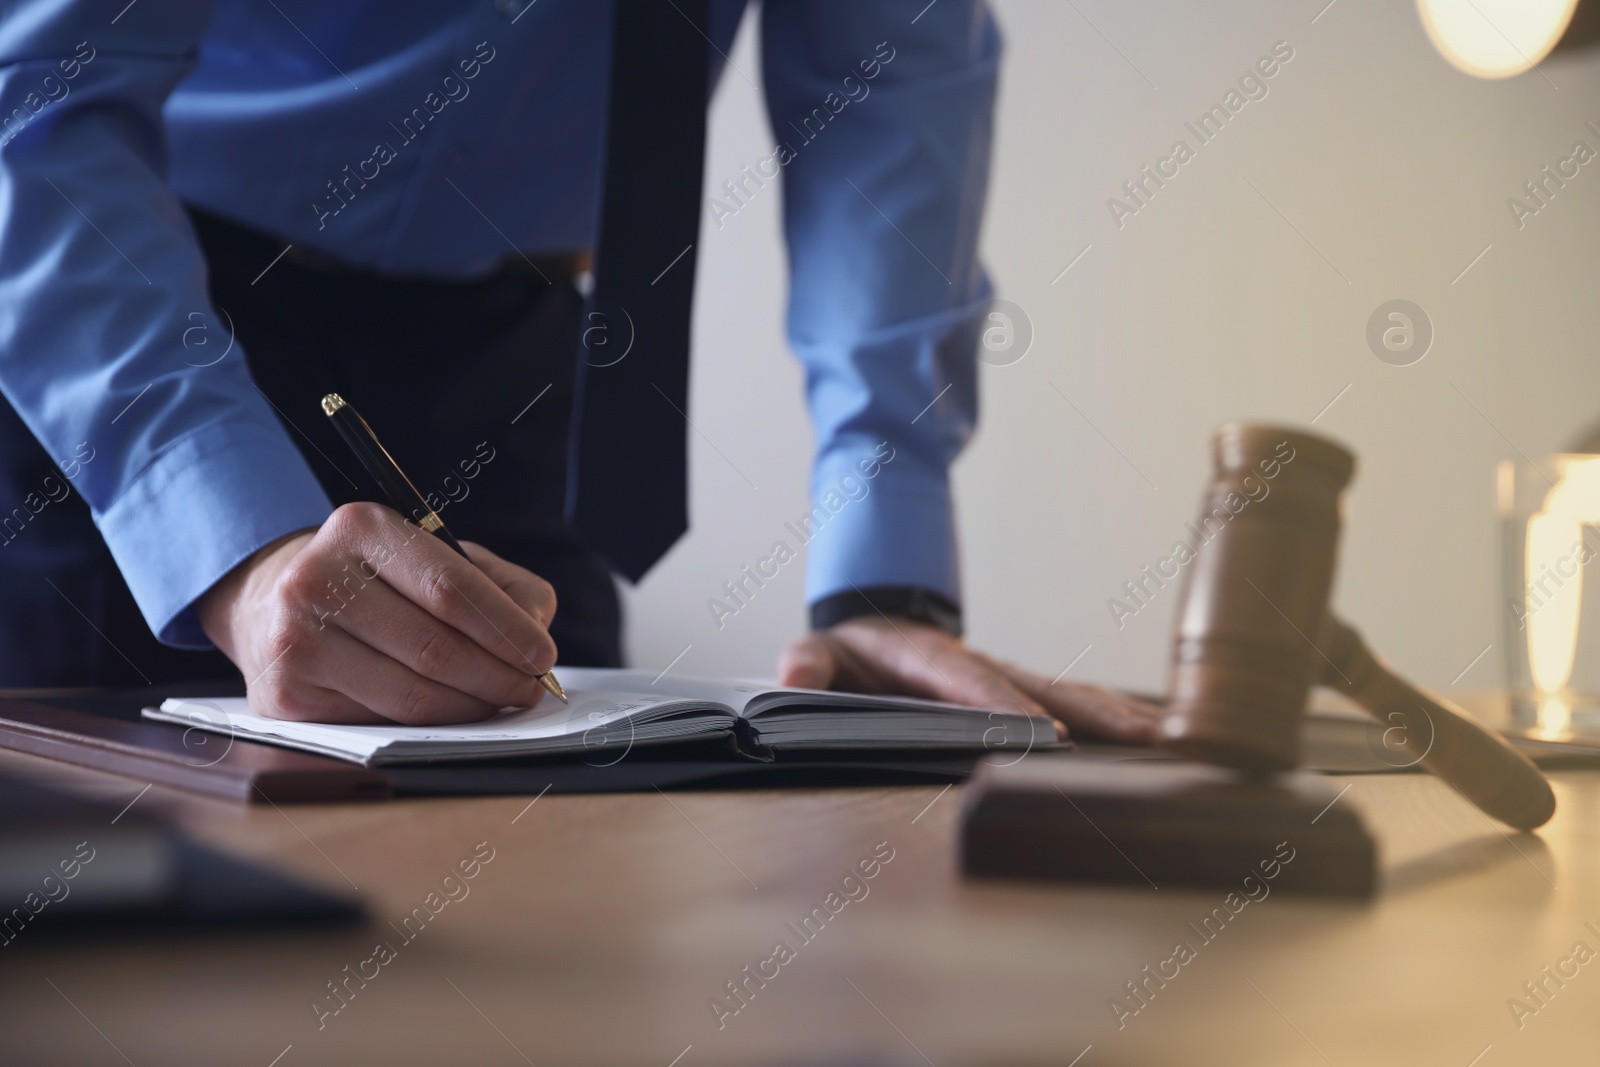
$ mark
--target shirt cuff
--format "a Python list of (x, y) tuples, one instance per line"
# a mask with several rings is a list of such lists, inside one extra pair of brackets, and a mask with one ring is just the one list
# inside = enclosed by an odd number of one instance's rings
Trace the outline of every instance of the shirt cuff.
[(296, 448), (279, 426), (233, 421), (210, 424), (186, 436), (161, 453), (95, 521), (143, 615), (160, 641), (180, 648), (209, 649), (212, 644), (200, 626), (193, 603), (232, 568), (264, 546), (296, 530), (319, 526), (331, 512), (332, 504)]
[(810, 547), (805, 596), (809, 605), (832, 595), (888, 586), (914, 587), (935, 592), (959, 607), (960, 588), (952, 502), (946, 472), (918, 464), (909, 451), (886, 442), (832, 450), (816, 463), (812, 511), (790, 523), (788, 531)]
[(883, 616), (900, 616), (941, 629), (953, 637), (960, 638), (963, 631), (960, 607), (940, 595), (918, 587), (889, 586), (868, 588), (826, 597), (810, 605), (810, 624), (813, 631), (825, 630), (849, 620), (862, 617)]

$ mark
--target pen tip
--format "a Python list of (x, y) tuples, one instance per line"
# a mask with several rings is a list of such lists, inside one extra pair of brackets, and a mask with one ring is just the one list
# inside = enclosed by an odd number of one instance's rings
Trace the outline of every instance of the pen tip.
[(539, 682), (546, 690), (565, 704), (570, 702), (564, 689), (551, 670), (538, 677)]

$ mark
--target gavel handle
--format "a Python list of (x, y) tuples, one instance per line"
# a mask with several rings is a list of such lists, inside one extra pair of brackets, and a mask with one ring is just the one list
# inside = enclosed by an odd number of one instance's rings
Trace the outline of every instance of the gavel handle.
[(1518, 829), (1528, 830), (1545, 824), (1555, 812), (1555, 797), (1548, 782), (1535, 765), (1500, 736), (1478, 724), (1452, 703), (1416, 688), (1394, 674), (1383, 661), (1368, 648), (1359, 634), (1330, 613), (1326, 618), (1317, 645), (1326, 658), (1320, 683), (1347, 695), (1386, 726), (1385, 745), (1444, 780), (1484, 812)]

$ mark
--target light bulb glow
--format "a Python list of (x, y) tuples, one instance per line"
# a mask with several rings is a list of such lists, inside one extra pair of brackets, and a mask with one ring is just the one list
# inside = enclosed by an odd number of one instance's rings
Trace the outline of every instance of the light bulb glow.
[(1507, 78), (1528, 71), (1551, 53), (1570, 23), (1579, 0), (1418, 0), (1418, 10), (1424, 27), (1435, 48), (1456, 68), (1475, 77), (1489, 79)]

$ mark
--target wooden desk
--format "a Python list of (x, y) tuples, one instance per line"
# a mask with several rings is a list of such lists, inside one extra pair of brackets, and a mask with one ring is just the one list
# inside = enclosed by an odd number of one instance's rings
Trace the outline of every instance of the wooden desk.
[[(1188, 927), (1222, 903), (1220, 892), (1033, 888), (963, 882), (952, 859), (959, 791), (928, 788), (576, 797), (461, 799), (250, 809), (153, 789), (138, 803), (171, 811), (198, 836), (333, 886), (357, 885), (380, 918), (374, 929), (37, 950), (0, 949), (0, 1060), (8, 1064), (268, 1065), (349, 1064), (764, 1064), (1163, 1063), (1276, 1065), (1594, 1063), (1600, 1050), (1600, 958), (1587, 964), (1518, 1030), (1506, 1003), (1583, 941), (1600, 952), (1600, 858), (1600, 772), (1555, 773), (1560, 812), (1538, 836), (1507, 836), (1437, 782), (1421, 776), (1352, 777), (1342, 802), (1359, 806), (1381, 838), (1386, 888), (1371, 907), (1318, 902), (1276, 893), (1246, 908), (1208, 945)], [(495, 859), (408, 944), (384, 922), (420, 905), (446, 868), (486, 840)], [(881, 841), (895, 858), (807, 945), (787, 930)], [(1184, 939), (1197, 955), (1120, 1031), (1107, 1002)], [(720, 1032), (707, 1003), (783, 939), (797, 953)], [(382, 939), (400, 945), (394, 959), (319, 1031), (311, 1003)], [(140, 783), (6, 754), (0, 766), (130, 801)]]

